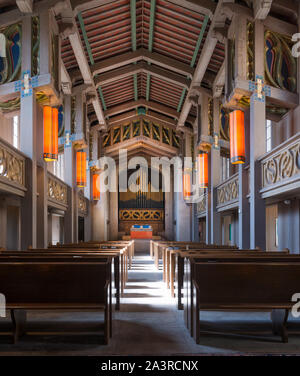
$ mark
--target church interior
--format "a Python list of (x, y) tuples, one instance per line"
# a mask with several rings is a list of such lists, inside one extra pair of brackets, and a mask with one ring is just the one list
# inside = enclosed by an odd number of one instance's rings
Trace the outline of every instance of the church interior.
[(300, 354), (300, 105), (300, 2), (292, 0), (1, 0), (0, 5), (0, 355), (170, 355), (174, 356)]

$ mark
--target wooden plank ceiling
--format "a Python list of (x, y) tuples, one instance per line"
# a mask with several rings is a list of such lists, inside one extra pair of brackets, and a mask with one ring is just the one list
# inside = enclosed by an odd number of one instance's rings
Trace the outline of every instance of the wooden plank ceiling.
[[(152, 110), (160, 112), (156, 105), (163, 106), (163, 113), (173, 119), (179, 114), (185, 99), (194, 69), (197, 64), (205, 42), (210, 25), (210, 20), (208, 16), (186, 8), (173, 2), (165, 0), (116, 0), (104, 5), (80, 12), (76, 18), (77, 24), (88, 61), (92, 69), (106, 66), (105, 71), (94, 75), (98, 88), (98, 94), (106, 117), (115, 116), (132, 109), (132, 102), (136, 102), (138, 108), (141, 100), (152, 105)], [(76, 59), (68, 39), (62, 41), (62, 58), (75, 86), (82, 83)], [(224, 60), (224, 44), (218, 43), (208, 66), (202, 85), (207, 88), (211, 88), (212, 81), (218, 72)], [(136, 53), (139, 57), (133, 62), (127, 60), (131, 53)], [(191, 121), (197, 115), (192, 107), (189, 118)], [(88, 106), (89, 115), (93, 117), (93, 106)], [(115, 61), (112, 70), (107, 64), (111, 61)], [(131, 108), (126, 108), (127, 103), (131, 104)], [(172, 61), (171, 66), (168, 59)]]

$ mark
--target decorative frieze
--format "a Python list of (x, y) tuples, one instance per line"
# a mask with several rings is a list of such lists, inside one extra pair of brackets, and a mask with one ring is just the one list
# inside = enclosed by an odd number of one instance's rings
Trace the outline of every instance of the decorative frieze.
[(13, 186), (18, 189), (25, 190), (25, 157), (15, 149), (5, 142), (0, 139), (0, 182), (2, 182)]
[(238, 174), (235, 174), (221, 184), (217, 187), (217, 206), (221, 206), (233, 203), (233, 202), (238, 200), (239, 194), (239, 187)]
[(164, 219), (164, 210), (156, 209), (127, 209), (123, 210), (119, 210), (119, 220), (124, 221), (163, 221)]
[(300, 178), (300, 132), (298, 134), (279, 146), (269, 153), (261, 160), (262, 172), (262, 188), (268, 188), (274, 185), (285, 185), (290, 182), (294, 182), (295, 179)]
[(57, 178), (53, 175), (49, 173), (48, 174), (48, 201), (55, 203), (60, 205), (67, 206), (67, 185), (59, 179)]
[(141, 119), (122, 125), (113, 127), (104, 135), (103, 140), (102, 147), (104, 148), (109, 147), (134, 138), (143, 136), (144, 137), (179, 149), (179, 137), (175, 131), (167, 126), (163, 126), (157, 123), (141, 118)]

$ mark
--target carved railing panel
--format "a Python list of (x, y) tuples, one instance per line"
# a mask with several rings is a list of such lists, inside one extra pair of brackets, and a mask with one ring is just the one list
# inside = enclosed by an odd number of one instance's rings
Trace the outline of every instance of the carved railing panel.
[(276, 186), (276, 188), (281, 185), (285, 185), (295, 180), (300, 179), (300, 133), (299, 133), (293, 137), (277, 147), (261, 159), (262, 177), (262, 189), (272, 188), (272, 186)]
[(220, 184), (217, 188), (217, 206), (223, 206), (238, 201), (239, 195), (239, 185), (238, 174), (234, 174), (236, 175), (233, 175), (228, 179)]
[(206, 195), (202, 195), (200, 198), (200, 199), (197, 204), (197, 212), (198, 214), (202, 213), (206, 211)]
[(78, 208), (79, 212), (80, 212), (85, 215), (88, 213), (87, 199), (82, 195), (80, 193), (78, 196)]
[(12, 186), (19, 190), (24, 191), (26, 190), (25, 185), (25, 158), (18, 150), (14, 148), (4, 141), (0, 139), (0, 181), (5, 184)]
[(67, 207), (67, 185), (62, 181), (53, 175), (49, 173), (48, 174), (48, 201)]

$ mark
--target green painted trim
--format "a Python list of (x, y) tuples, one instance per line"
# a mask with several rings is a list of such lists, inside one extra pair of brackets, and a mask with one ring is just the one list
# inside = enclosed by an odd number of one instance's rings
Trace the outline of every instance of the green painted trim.
[(204, 34), (206, 28), (209, 20), (209, 17), (207, 16), (205, 16), (202, 26), (197, 42), (194, 52), (191, 62), (191, 67), (193, 67), (195, 63), (197, 57), (201, 44)]
[(150, 90), (151, 80), (151, 76), (148, 72), (147, 76), (147, 80), (146, 95), (146, 100), (149, 101), (150, 95)]
[(108, 110), (107, 109), (104, 98), (101, 87), (100, 85), (98, 88), (98, 90), (102, 104), (103, 108), (104, 111)]
[(136, 102), (138, 99), (138, 87), (137, 78), (137, 74), (134, 74), (134, 97)]
[(179, 102), (177, 109), (177, 112), (180, 112), (181, 110), (181, 109), (185, 95), (186, 91), (186, 88), (183, 88), (183, 89)]
[(94, 59), (92, 53), (92, 52), (88, 39), (84, 23), (81, 12), (78, 13), (78, 18), (80, 25), (80, 26), (83, 36), (85, 44), (85, 46), (86, 46), (90, 61), (91, 64), (94, 65)]
[(151, 52), (152, 52), (153, 42), (154, 28), (155, 14), (156, 0), (151, 0), (150, 15), (149, 32), (148, 50)]
[(136, 51), (136, 0), (130, 0), (130, 4), (131, 22), (131, 31), (132, 49), (134, 51)]

